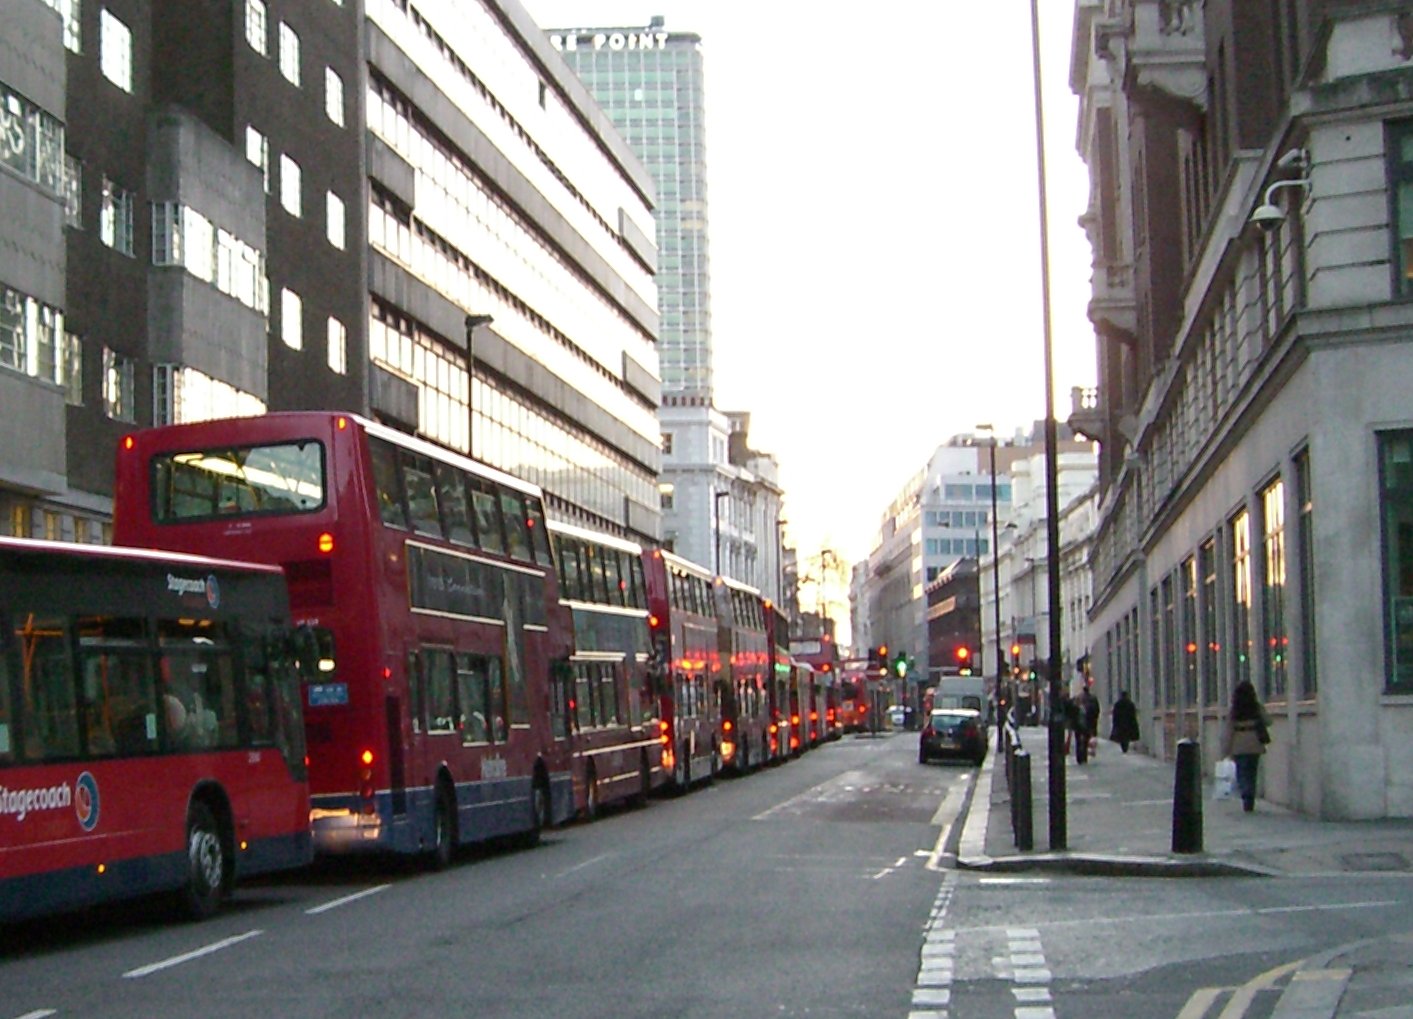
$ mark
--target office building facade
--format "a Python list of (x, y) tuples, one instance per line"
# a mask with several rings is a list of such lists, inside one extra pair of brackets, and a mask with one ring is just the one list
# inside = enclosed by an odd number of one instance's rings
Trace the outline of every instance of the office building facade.
[(30, 127), (34, 143), (0, 161), (0, 199), (19, 213), (0, 225), (0, 241), (25, 253), (0, 267), (0, 398), (5, 406), (0, 498), (10, 533), (101, 541), (111, 498), (113, 449), (133, 427), (279, 409), (338, 408), (369, 414), (542, 484), (556, 515), (652, 540), (659, 534), (656, 327), (650, 181), (640, 164), (515, 0), (419, 3), (392, 0), (12, 0), (0, 29), (0, 86)]
[(1090, 315), (1096, 327), (1100, 386), (1076, 396), (1072, 425), (1101, 442), (1098, 522), (1093, 544), (1092, 667), (1107, 699), (1123, 688), (1135, 693), (1149, 750), (1169, 758), (1182, 738), (1200, 739), (1206, 767), (1213, 766), (1233, 688), (1250, 680), (1274, 719), (1262, 770), (1262, 798), (1334, 819), (1413, 816), (1413, 499), (1413, 423), (1405, 381), (1413, 364), (1413, 31), (1406, 3), (1287, 0), (1079, 0), (1071, 81), (1081, 96), (1079, 142), (1092, 179), (1087, 228), (1096, 263)]

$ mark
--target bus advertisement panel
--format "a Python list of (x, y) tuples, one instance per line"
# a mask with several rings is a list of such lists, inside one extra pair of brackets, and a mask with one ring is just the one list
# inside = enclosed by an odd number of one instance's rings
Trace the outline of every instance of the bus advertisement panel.
[(574, 809), (563, 704), (551, 704), (550, 670), (572, 650), (572, 623), (560, 604), (540, 489), (428, 442), (347, 413), (291, 412), (155, 428), (125, 437), (118, 454), (113, 533), (118, 543), (224, 554), (278, 564), (287, 571), (294, 619), (315, 629), (320, 642), (319, 677), (304, 688), (312, 799), (311, 818), (316, 851), (424, 853), (443, 866), (457, 844), (513, 835), (533, 841), (542, 827), (568, 817)]
[(769, 757), (771, 709), (766, 682), (770, 671), (770, 655), (765, 616), (767, 605), (758, 591), (722, 576), (715, 583), (720, 652), (726, 665), (717, 683), (722, 713), (720, 742), (723, 765), (743, 773), (761, 765)]
[(620, 538), (553, 521), (548, 524), (558, 566), (560, 598), (574, 620), (574, 651), (562, 680), (566, 688), (555, 696), (567, 703), (576, 807), (583, 816), (594, 817), (601, 805), (618, 800), (640, 801), (667, 780), (658, 716), (660, 675), (652, 668), (652, 653), (641, 545)]
[(712, 576), (707, 570), (664, 549), (644, 550), (643, 559), (654, 657), (665, 664), (667, 675), (661, 685), (660, 726), (664, 740), (663, 765), (672, 770), (674, 788), (681, 792), (697, 781), (711, 781), (722, 767), (718, 737), (722, 720), (718, 683), (722, 670)]
[(215, 910), (241, 877), (306, 864), (311, 857), (300, 686), (284, 576), (275, 568), (191, 556), (0, 538), (0, 921), (10, 921), (158, 891), (174, 891), (184, 912), (199, 918)]

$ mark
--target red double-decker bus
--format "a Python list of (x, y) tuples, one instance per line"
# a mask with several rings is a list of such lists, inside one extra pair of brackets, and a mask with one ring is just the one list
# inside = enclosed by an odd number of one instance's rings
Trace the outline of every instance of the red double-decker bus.
[(715, 583), (720, 653), (725, 666), (717, 681), (722, 718), (719, 744), (724, 765), (742, 773), (760, 766), (771, 756), (770, 741), (771, 708), (766, 681), (772, 668), (766, 618), (768, 604), (757, 590), (729, 578), (719, 577)]
[(787, 618), (777, 606), (769, 604), (766, 613), (766, 628), (770, 659), (770, 669), (767, 694), (770, 723), (768, 729), (771, 760), (784, 760), (790, 756), (791, 706), (791, 690), (794, 683), (795, 669), (790, 652), (790, 641)]
[(617, 800), (640, 800), (667, 781), (659, 720), (659, 670), (653, 668), (641, 545), (620, 538), (553, 521), (548, 524), (559, 572), (559, 596), (573, 619), (574, 647), (569, 669), (563, 672), (564, 691), (557, 696), (569, 705), (570, 742), (576, 806), (582, 815), (593, 818), (602, 804)]
[(425, 853), (444, 866), (458, 844), (508, 835), (534, 841), (543, 827), (571, 815), (574, 803), (567, 761), (565, 704), (551, 702), (550, 667), (572, 653), (572, 624), (560, 602), (540, 489), (442, 448), (352, 414), (291, 412), (156, 428), (126, 436), (118, 453), (113, 534), (121, 544), (224, 554), (282, 565), (288, 575), (293, 618), (315, 629), (321, 644), (319, 680), (305, 687), (305, 715), (310, 757), (311, 819), (315, 851)]
[(681, 792), (695, 782), (712, 780), (721, 768), (720, 727), (722, 718), (718, 682), (722, 667), (712, 574), (703, 568), (666, 550), (650, 549), (642, 554), (655, 659), (665, 663), (666, 674), (661, 685), (660, 727), (664, 738), (663, 766), (671, 769), (673, 786)]
[(295, 634), (290, 627), (285, 577), (276, 568), (206, 558), (7, 538), (0, 540), (0, 923), (153, 892), (173, 890), (186, 914), (201, 918), (215, 910), (242, 876), (305, 864), (311, 859), (308, 794)]

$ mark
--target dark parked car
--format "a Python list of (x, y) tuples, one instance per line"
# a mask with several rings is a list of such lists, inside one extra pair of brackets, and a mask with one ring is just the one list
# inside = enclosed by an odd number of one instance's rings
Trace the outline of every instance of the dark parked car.
[(979, 711), (959, 708), (936, 708), (931, 711), (927, 724), (921, 732), (919, 746), (919, 762), (925, 764), (932, 760), (962, 758), (980, 765), (984, 760), (987, 749), (987, 739)]

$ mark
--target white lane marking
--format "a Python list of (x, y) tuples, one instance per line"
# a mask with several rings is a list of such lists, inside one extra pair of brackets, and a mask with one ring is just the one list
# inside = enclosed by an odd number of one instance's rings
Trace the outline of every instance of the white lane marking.
[(39, 1009), (17, 1017), (15, 1019), (46, 1019), (51, 1016), (58, 1014), (56, 1009)]
[[(1334, 910), (1378, 908), (1401, 905), (1398, 900), (1378, 900), (1373, 901), (1331, 904), (1307, 907), (1273, 907), (1253, 909), (1248, 908), (1148, 914), (1125, 916), (1097, 916), (1080, 919), (1041, 922), (1038, 926), (1046, 928), (1064, 927), (1077, 925), (1143, 923), (1168, 920), (1222, 918), (1227, 917), (1250, 916), (1289, 911), (1293, 908), (1313, 910)], [(1000, 925), (980, 925), (958, 929), (966, 932), (1005, 931), (1010, 929)]]
[(1050, 884), (1054, 879), (1046, 877), (992, 877), (980, 877), (977, 883), (982, 885), (999, 886), (1041, 884)]
[[(753, 821), (768, 819), (778, 813), (794, 807), (814, 802), (825, 802), (831, 799), (843, 799), (860, 788), (854, 784), (867, 776), (862, 772), (856, 770), (846, 772), (779, 803), (752, 817)], [(830, 796), (831, 792), (844, 795)]]
[(121, 975), (125, 978), (140, 978), (162, 970), (176, 966), (219, 951), (263, 934), (263, 930), (253, 930), (221, 940), (186, 953), (128, 971)]
[(342, 906), (385, 890), (392, 886), (388, 884), (383, 884), (333, 900), (305, 911), (307, 915), (316, 915)]
[(556, 874), (555, 878), (561, 878), (599, 862), (608, 859), (614, 855), (613, 853), (604, 853), (584, 861)]

